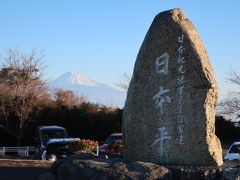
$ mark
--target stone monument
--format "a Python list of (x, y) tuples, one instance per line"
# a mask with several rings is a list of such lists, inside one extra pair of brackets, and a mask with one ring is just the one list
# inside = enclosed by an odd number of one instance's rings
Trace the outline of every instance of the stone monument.
[(123, 115), (123, 130), (124, 152), (124, 158), (128, 160), (135, 160), (151, 162), (162, 164), (187, 165), (218, 166), (223, 165), (221, 144), (219, 140), (215, 135), (215, 107), (217, 99), (217, 86), (214, 77), (214, 72), (209, 60), (207, 53), (197, 31), (189, 20), (185, 17), (184, 12), (180, 9), (173, 9), (161, 13), (156, 16), (148, 31), (140, 49), (136, 60), (133, 75), (129, 87)]

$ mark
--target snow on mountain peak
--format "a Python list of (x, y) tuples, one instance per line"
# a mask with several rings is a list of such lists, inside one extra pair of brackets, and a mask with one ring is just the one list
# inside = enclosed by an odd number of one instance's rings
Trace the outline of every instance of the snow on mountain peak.
[(69, 72), (65, 74), (68, 82), (74, 85), (81, 85), (92, 86), (96, 86), (97, 84), (96, 82), (90, 79), (89, 79), (86, 77), (77, 72)]
[(65, 73), (55, 80), (49, 83), (49, 87), (53, 89), (58, 88), (56, 89), (70, 90), (78, 94), (79, 95), (83, 95), (88, 98), (86, 99), (90, 102), (103, 104), (108, 105), (113, 105), (121, 108), (125, 105), (124, 104), (126, 97), (126, 93), (124, 92), (119, 91), (113, 88), (112, 87), (102, 83), (99, 83), (88, 78), (83, 76), (79, 73), (69, 71), (69, 72)]

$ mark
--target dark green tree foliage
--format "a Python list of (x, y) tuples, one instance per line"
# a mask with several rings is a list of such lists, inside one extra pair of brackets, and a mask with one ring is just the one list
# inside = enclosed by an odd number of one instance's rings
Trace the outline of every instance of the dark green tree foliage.
[(217, 116), (216, 119), (216, 134), (222, 142), (223, 141), (231, 141), (240, 140), (240, 128), (235, 126), (231, 121), (227, 120), (223, 117), (221, 116)]

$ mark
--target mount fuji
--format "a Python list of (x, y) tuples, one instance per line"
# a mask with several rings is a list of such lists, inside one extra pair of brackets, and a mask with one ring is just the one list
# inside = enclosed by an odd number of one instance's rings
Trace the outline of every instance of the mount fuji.
[(52, 89), (57, 88), (65, 90), (70, 90), (74, 92), (78, 95), (82, 95), (86, 97), (88, 102), (97, 103), (110, 106), (116, 106), (119, 108), (123, 108), (125, 102), (126, 96), (126, 92), (123, 92), (113, 88), (105, 84), (99, 83), (95, 81), (83, 76), (79, 73), (78, 72), (74, 72), (68, 71), (70, 72), (65, 73), (55, 80), (54, 80), (49, 83), (49, 87)]

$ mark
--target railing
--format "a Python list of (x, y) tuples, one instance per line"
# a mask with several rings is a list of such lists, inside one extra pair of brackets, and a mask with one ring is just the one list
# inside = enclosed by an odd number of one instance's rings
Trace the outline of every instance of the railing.
[(0, 147), (0, 156), (6, 156), (6, 154), (13, 153), (17, 153), (18, 156), (29, 156), (29, 152), (30, 153), (35, 151), (35, 147), (33, 146), (28, 146), (24, 147)]
[[(24, 147), (0, 147), (0, 157), (3, 157), (12, 153), (13, 153), (19, 156), (29, 156), (30, 154), (34, 154), (35, 150), (35, 147), (33, 146), (26, 146)], [(97, 146), (96, 149), (95, 148), (92, 152), (96, 154), (98, 157), (99, 153), (99, 146)]]

